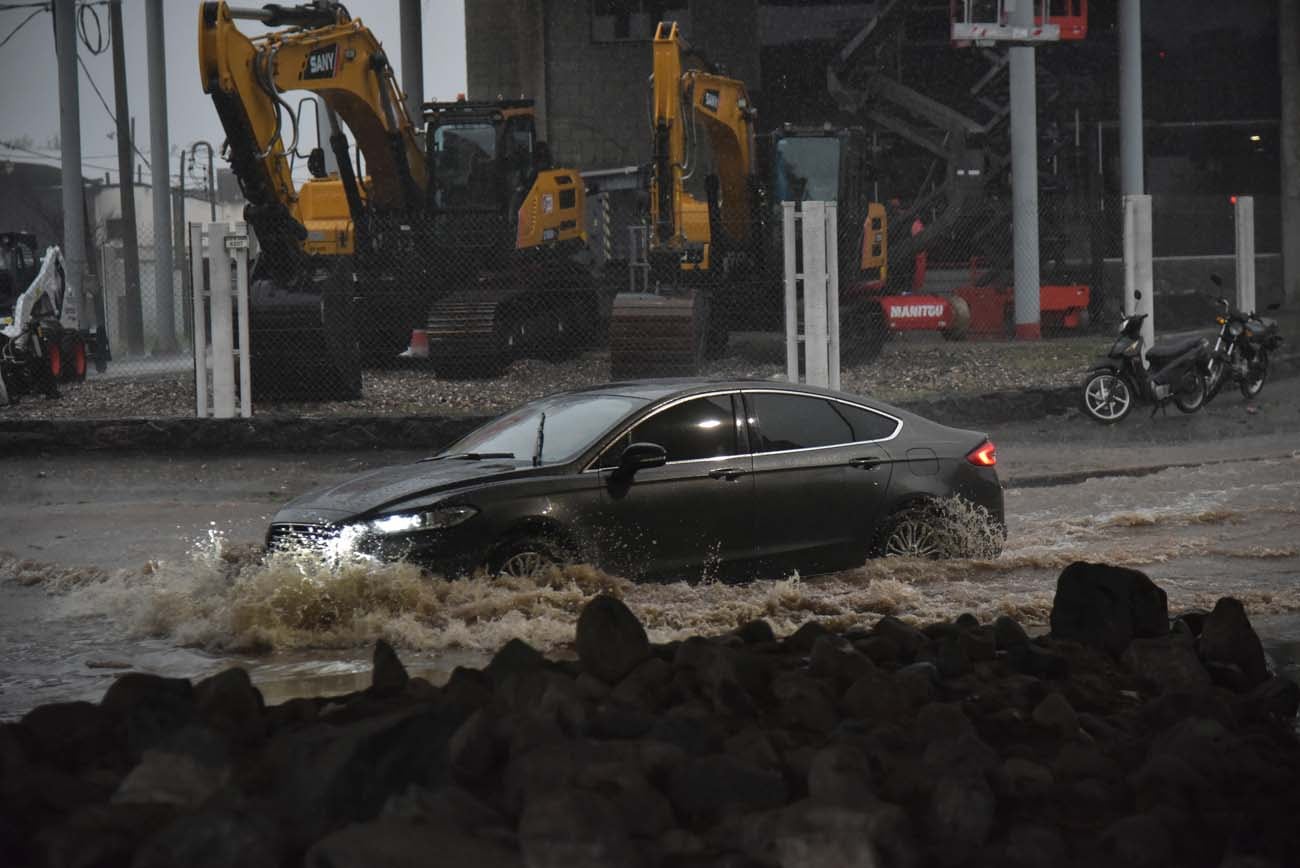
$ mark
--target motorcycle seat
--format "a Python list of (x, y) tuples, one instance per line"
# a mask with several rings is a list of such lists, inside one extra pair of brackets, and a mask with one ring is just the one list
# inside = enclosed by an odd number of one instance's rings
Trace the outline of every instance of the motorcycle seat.
[(1146, 354), (1148, 361), (1168, 361), (1198, 347), (1202, 339), (1198, 337), (1191, 337), (1179, 341), (1158, 343), (1149, 349)]

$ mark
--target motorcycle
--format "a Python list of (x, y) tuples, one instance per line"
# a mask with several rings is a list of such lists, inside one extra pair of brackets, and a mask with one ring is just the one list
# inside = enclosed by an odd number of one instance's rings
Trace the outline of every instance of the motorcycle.
[(1125, 418), (1138, 401), (1153, 404), (1153, 415), (1171, 401), (1184, 413), (1196, 412), (1204, 404), (1206, 391), (1203, 371), (1210, 354), (1208, 341), (1203, 338), (1191, 338), (1170, 344), (1156, 344), (1147, 351), (1145, 365), (1143, 359), (1144, 340), (1140, 331), (1147, 314), (1137, 314), (1123, 319), (1119, 335), (1105, 357), (1098, 360), (1085, 376), (1083, 388), (1083, 406), (1090, 418), (1102, 424), (1114, 424)]
[[(1216, 318), (1220, 330), (1205, 370), (1207, 403), (1214, 398), (1229, 379), (1237, 381), (1243, 397), (1253, 400), (1262, 390), (1269, 371), (1269, 354), (1277, 349), (1283, 341), (1276, 320), (1260, 317), (1257, 313), (1234, 310), (1226, 298), (1219, 297), (1217, 301), (1224, 309)], [(1217, 287), (1222, 288), (1222, 279), (1216, 274), (1211, 274), (1211, 280)], [(1280, 303), (1272, 303), (1266, 310), (1275, 310), (1280, 307)]]

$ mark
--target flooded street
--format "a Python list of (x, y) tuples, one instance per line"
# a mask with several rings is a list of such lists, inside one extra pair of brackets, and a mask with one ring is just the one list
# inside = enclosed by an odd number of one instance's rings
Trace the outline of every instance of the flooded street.
[[(3, 514), (8, 553), (0, 554), (0, 717), (14, 717), (40, 702), (98, 698), (114, 676), (130, 669), (193, 678), (236, 664), (248, 667), (270, 701), (365, 686), (371, 642), (382, 636), (398, 647), (411, 671), (439, 681), (458, 664), (480, 665), (503, 642), (516, 636), (552, 653), (567, 654), (580, 605), (601, 589), (617, 592), (643, 621), (653, 641), (726, 631), (750, 619), (765, 618), (782, 634), (815, 617), (841, 629), (889, 614), (923, 622), (974, 612), (982, 621), (1008, 613), (1032, 628), (1046, 626), (1057, 574), (1073, 560), (1103, 561), (1142, 569), (1167, 590), (1172, 611), (1209, 607), (1226, 594), (1242, 599), (1275, 661), (1294, 672), (1300, 646), (1300, 443), (1288, 432), (1295, 429), (1294, 378), (1245, 423), (1242, 402), (1229, 397), (1200, 419), (1137, 420), (1127, 429), (1080, 428), (1077, 418), (1023, 423), (992, 431), (1001, 445), (1009, 534), (1004, 554), (994, 561), (874, 561), (850, 572), (815, 577), (777, 576), (743, 585), (693, 581), (638, 586), (583, 566), (537, 580), (443, 582), (403, 565), (353, 565), (336, 572), (289, 561), (262, 562), (257, 543), (273, 510), (291, 494), (373, 465), (417, 458), (412, 452), (350, 456), (177, 459), (118, 456), (4, 462), (26, 502), (11, 499)], [(1180, 464), (1134, 477), (1128, 470)]]

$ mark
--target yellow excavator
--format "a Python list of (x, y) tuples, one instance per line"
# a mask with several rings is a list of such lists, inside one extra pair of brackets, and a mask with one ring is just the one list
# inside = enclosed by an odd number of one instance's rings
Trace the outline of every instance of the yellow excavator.
[[(577, 332), (595, 316), (595, 294), (575, 268), (559, 267), (586, 243), (583, 188), (577, 171), (549, 167), (534, 133), (532, 105), (525, 101), (425, 105), (420, 120), (411, 119), (384, 49), (374, 34), (340, 4), (325, 0), (294, 6), (235, 7), (221, 0), (199, 6), (199, 74), (226, 131), (228, 158), (248, 204), (244, 212), (261, 248), (251, 275), (251, 352), (254, 398), (348, 399), (360, 396), (362, 360), (390, 361), (406, 346), (413, 328), (437, 325), (446, 337), (434, 362), (452, 367), (475, 363), (466, 353), (487, 353), (478, 363), (492, 365), (520, 351), (520, 333)], [(324, 104), (337, 171), (327, 174), (321, 148), (306, 155), (311, 178), (297, 185), (291, 160), (298, 155), (298, 117), (284, 96), (291, 91), (313, 92)], [(252, 20), (274, 29), (251, 38), (237, 27), (238, 20)], [(538, 309), (548, 311), (545, 324), (515, 319)], [(519, 274), (539, 271), (549, 280), (519, 280)], [(344, 129), (356, 140), (354, 155)]]
[[(609, 326), (612, 377), (695, 374), (703, 355), (726, 344), (727, 324), (718, 311), (730, 300), (722, 296), (743, 282), (756, 263), (755, 245), (760, 241), (758, 183), (755, 173), (755, 112), (743, 82), (723, 75), (691, 49), (674, 22), (660, 22), (653, 43), (652, 112), (652, 160), (649, 173), (649, 222), (639, 262), (633, 262), (633, 273), (641, 272), (641, 290), (616, 295)], [(694, 57), (700, 67), (688, 68), (687, 59)]]
[(703, 359), (724, 349), (732, 328), (780, 329), (783, 315), (780, 202), (818, 199), (838, 202), (841, 317), (845, 355), (866, 359), (887, 337), (882, 302), (887, 277), (886, 216), (883, 206), (869, 201), (870, 161), (862, 130), (829, 125), (813, 128), (787, 126), (756, 136), (757, 113), (742, 82), (722, 75), (683, 39), (676, 22), (662, 22), (653, 42), (652, 115), (652, 160), (649, 170), (649, 210), (642, 257), (630, 270), (639, 284), (615, 297), (610, 324), (611, 373), (615, 378), (697, 374)]

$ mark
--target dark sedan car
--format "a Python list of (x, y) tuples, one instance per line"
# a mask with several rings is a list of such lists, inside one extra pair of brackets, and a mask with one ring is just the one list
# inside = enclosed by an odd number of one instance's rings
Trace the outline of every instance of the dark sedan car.
[(941, 555), (935, 523), (945, 520), (936, 506), (955, 495), (985, 510), (998, 529), (1004, 517), (993, 446), (985, 434), (946, 427), (876, 401), (812, 387), (767, 381), (660, 380), (617, 383), (561, 393), (529, 403), (482, 426), (439, 455), (417, 463), (384, 468), (296, 499), (277, 514), (267, 535), (270, 550), (306, 547), (334, 554), (352, 551), (388, 560), (406, 558), (450, 575), (486, 567), (491, 573), (530, 574), (552, 562), (580, 560), (628, 577), (754, 574), (770, 570), (822, 571), (856, 566), (875, 554)]

